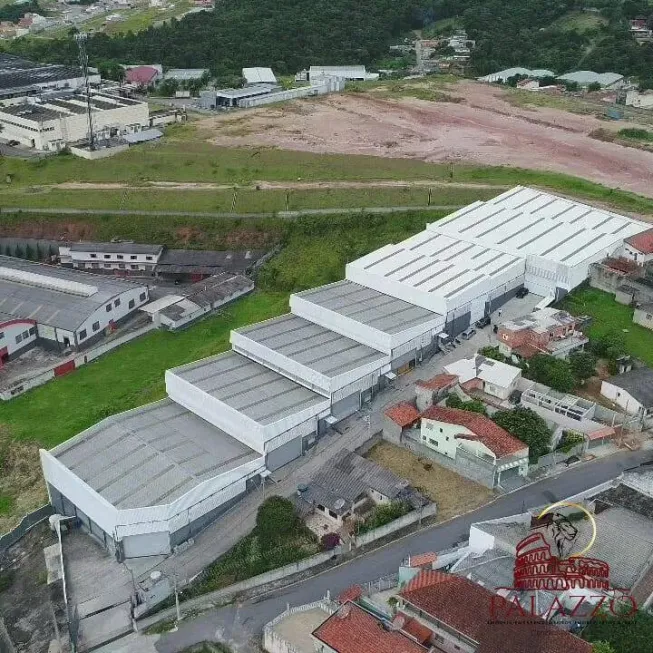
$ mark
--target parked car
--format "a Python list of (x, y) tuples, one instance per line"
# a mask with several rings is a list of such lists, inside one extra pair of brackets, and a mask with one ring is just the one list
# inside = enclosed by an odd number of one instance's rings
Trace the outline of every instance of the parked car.
[(525, 287), (521, 287), (516, 293), (516, 297), (520, 298), (524, 298), (525, 297), (529, 294), (529, 290)]
[(470, 327), (463, 331), (460, 337), (466, 340), (469, 340), (472, 336), (476, 334), (476, 329), (472, 327)]
[(485, 327), (486, 326), (490, 325), (491, 321), (490, 317), (488, 316), (484, 316), (475, 323), (476, 328), (481, 329)]

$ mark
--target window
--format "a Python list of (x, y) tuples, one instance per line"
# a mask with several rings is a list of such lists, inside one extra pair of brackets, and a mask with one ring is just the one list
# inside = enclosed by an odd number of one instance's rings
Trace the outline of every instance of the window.
[(29, 330), (29, 334), (31, 335), (35, 335), (37, 330), (36, 327), (31, 327)]
[(119, 307), (121, 305), (121, 301), (118, 297), (114, 302), (114, 306), (117, 307)]
[(132, 270), (137, 270), (139, 266), (137, 265), (132, 264), (131, 266), (130, 266)]
[(92, 267), (95, 269), (98, 269), (99, 267), (99, 263), (92, 263)]
[(82, 340), (86, 338), (87, 336), (87, 331), (84, 329), (79, 332), (79, 339)]
[(119, 264), (118, 263), (118, 268), (121, 269), (125, 269), (125, 264), (121, 264), (123, 263)]
[(110, 258), (110, 254), (104, 254), (104, 259), (108, 259)]
[(145, 301), (146, 297), (146, 293), (141, 293), (140, 296), (140, 301)]
[(0, 340), (4, 339), (5, 335), (3, 332), (0, 332)]
[(437, 446), (438, 446), (438, 444), (436, 440), (430, 439), (429, 440), (429, 441), (432, 445)]
[(105, 263), (104, 266), (104, 268), (109, 269), (112, 267), (110, 263)]
[(446, 441), (449, 441), (449, 436), (446, 436)]
[(443, 428), (438, 429), (440, 430), (440, 433), (443, 433)]
[(337, 519), (337, 514), (331, 510), (329, 508), (328, 512), (331, 517), (335, 519)]
[(646, 314), (646, 318), (647, 320), (651, 320), (653, 317), (653, 315), (651, 314)]
[(28, 339), (29, 337), (29, 331), (27, 330), (22, 333), (23, 340), (24, 339)]
[(135, 300), (133, 299), (131, 299), (128, 304), (128, 307), (131, 309), (133, 309), (135, 305)]
[(97, 254), (93, 253), (91, 253), (90, 256), (90, 258), (97, 258)]
[(123, 255), (119, 254), (117, 255), (117, 259), (121, 260), (125, 257)]
[(22, 341), (22, 334), (18, 334), (15, 338), (16, 345)]
[(151, 256), (146, 256), (146, 260), (151, 261), (153, 260), (153, 257)]
[(111, 312), (112, 308), (111, 304), (107, 304), (105, 308), (106, 312)]
[(137, 256), (135, 255), (131, 255), (130, 258), (130, 260), (137, 260)]
[(92, 326), (93, 331), (98, 331), (99, 329), (99, 322), (96, 321)]

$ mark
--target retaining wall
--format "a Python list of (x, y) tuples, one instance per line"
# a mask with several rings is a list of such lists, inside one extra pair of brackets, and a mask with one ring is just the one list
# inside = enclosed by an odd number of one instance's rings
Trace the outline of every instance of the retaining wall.
[(415, 510), (385, 525), (353, 538), (353, 543), (355, 547), (360, 547), (404, 528), (417, 522), (421, 519), (433, 516), (437, 514), (437, 504), (431, 503), (419, 510)]
[(0, 537), (0, 552), (3, 552), (17, 542), (32, 528), (49, 517), (50, 515), (54, 514), (54, 510), (50, 503), (26, 515), (25, 515), (17, 527)]

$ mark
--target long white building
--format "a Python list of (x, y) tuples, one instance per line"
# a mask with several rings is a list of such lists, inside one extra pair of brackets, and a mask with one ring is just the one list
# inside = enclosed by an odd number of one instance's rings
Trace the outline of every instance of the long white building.
[(621, 252), (625, 239), (649, 229), (645, 223), (529, 188), (518, 187), (486, 202), (477, 202), (433, 224), (402, 243), (387, 245), (347, 265), (346, 280), (291, 295), (289, 314), (231, 332), (232, 351), (166, 372), (167, 400), (107, 419), (52, 451), (41, 453), (44, 472), (53, 504), (67, 515), (76, 515), (90, 532), (125, 557), (165, 553), (197, 532), (259, 482), (261, 473), (272, 471), (304, 454), (327, 428), (355, 412), (384, 385), (437, 349), (442, 337), (454, 337), (474, 321), (496, 310), (524, 286), (534, 293), (558, 300), (588, 277), (590, 263)]

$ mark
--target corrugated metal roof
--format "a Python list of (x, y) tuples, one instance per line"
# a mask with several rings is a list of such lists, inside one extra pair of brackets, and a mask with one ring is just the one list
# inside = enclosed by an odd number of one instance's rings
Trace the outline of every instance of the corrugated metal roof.
[(265, 84), (267, 83), (276, 85), (277, 80), (271, 68), (267, 67), (251, 67), (242, 69), (242, 75), (245, 79), (247, 84)]

